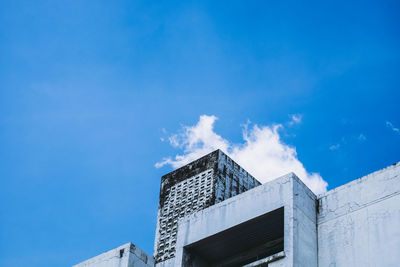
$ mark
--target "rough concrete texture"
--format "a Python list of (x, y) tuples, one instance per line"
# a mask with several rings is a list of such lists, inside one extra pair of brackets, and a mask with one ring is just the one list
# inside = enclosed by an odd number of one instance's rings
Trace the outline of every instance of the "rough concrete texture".
[(321, 196), (319, 200), (318, 226), (319, 266), (350, 266), (355, 267), (360, 266), (400, 266), (400, 162), (330, 191)]
[(176, 253), (176, 244), (178, 228), (178, 220), (184, 217), (246, 191), (261, 184), (258, 181), (220, 150), (216, 150), (195, 161), (188, 164), (162, 177), (160, 188), (160, 198), (155, 239), (154, 248), (156, 262), (162, 262), (174, 257)]
[(169, 188), (165, 194), (165, 201), (162, 206), (162, 209), (159, 209), (155, 241), (155, 251), (157, 251), (155, 256), (157, 261), (164, 261), (175, 256), (175, 249), (178, 227), (178, 219), (197, 211), (212, 205), (213, 186), (214, 174), (213, 169), (209, 169), (178, 183)]
[(212, 169), (216, 169), (219, 154), (219, 150), (217, 150), (204, 156), (190, 163), (167, 174), (161, 177), (160, 191), (159, 202), (159, 210), (163, 207), (166, 202), (165, 198), (168, 198), (169, 189), (174, 186), (190, 177), (194, 177), (199, 174), (208, 170)]
[(275, 262), (276, 266), (292, 266), (317, 267), (317, 260), (315, 204), (315, 197), (312, 193), (295, 175), (291, 173), (263, 185), (257, 187), (217, 204), (188, 216), (179, 221), (178, 226), (179, 227), (176, 248), (176, 256), (174, 261), (162, 262), (155, 265), (158, 266), (185, 266), (182, 261), (184, 257), (184, 247), (190, 244), (215, 234), (256, 217), (280, 208), (284, 206), (284, 248), (285, 256)]
[[(314, 194), (297, 176), (293, 175), (293, 219), (293, 225), (294, 229), (293, 244), (293, 265), (288, 266), (298, 266), (307, 267), (318, 266), (317, 253), (318, 253), (317, 236), (317, 231), (316, 224), (317, 220), (316, 216), (317, 206), (316, 207), (317, 199)], [(276, 262), (267, 266), (275, 266), (278, 262)]]
[(273, 255), (267, 257), (263, 259), (261, 259), (249, 264), (247, 264), (241, 267), (258, 267), (265, 266), (272, 263), (277, 261), (285, 257), (285, 253), (283, 251), (278, 253), (277, 253)]
[(95, 257), (73, 266), (74, 267), (150, 267), (154, 267), (154, 262), (153, 258), (148, 256), (145, 252), (131, 243), (127, 243), (119, 247), (99, 255)]
[(214, 204), (218, 203), (233, 196), (240, 194), (261, 184), (261, 183), (252, 176), (245, 170), (239, 165), (224, 153), (220, 150), (217, 149), (218, 155), (217, 165), (215, 169), (214, 190)]

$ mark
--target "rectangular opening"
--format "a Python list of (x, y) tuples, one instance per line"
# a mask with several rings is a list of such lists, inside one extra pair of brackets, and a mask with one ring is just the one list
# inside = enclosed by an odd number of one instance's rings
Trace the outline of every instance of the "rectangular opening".
[(280, 208), (257, 217), (191, 244), (187, 245), (184, 249), (183, 266), (188, 267), (218, 266), (225, 267), (232, 267), (241, 266), (261, 260), (278, 253), (284, 251), (284, 207)]

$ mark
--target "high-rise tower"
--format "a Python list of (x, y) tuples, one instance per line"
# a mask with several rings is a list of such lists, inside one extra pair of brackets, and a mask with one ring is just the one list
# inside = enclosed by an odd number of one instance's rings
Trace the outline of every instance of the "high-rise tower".
[(224, 200), (260, 185), (258, 181), (240, 166), (219, 149), (207, 155), (161, 177), (160, 195), (154, 249), (155, 258), (157, 263), (162, 262), (175, 257), (175, 247), (177, 236), (178, 219), (218, 203)]

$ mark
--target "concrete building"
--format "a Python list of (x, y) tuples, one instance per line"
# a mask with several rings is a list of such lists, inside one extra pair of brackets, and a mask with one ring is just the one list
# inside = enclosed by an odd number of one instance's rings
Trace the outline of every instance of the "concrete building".
[(100, 267), (154, 267), (154, 261), (153, 257), (148, 256), (145, 252), (131, 243), (128, 243), (109, 251), (101, 254), (95, 257), (73, 266), (74, 267), (93, 267), (91, 266)]
[(239, 194), (261, 184), (258, 181), (219, 149), (174, 171), (161, 177), (161, 181), (158, 214), (154, 248), (156, 263), (165, 261), (175, 258), (175, 247), (177, 239), (178, 227), (178, 220), (184, 217), (221, 202), (226, 199)]
[[(320, 195), (316, 196), (295, 174), (291, 173), (249, 190), (236, 189), (232, 181), (222, 186), (215, 179), (223, 179), (224, 165), (228, 165), (229, 161), (222, 152), (216, 151), (198, 161), (199, 165), (192, 163), (162, 177), (160, 196), (160, 213), (166, 205), (171, 205), (171, 188), (184, 181), (189, 182), (186, 177), (194, 177), (200, 184), (202, 175), (210, 175), (208, 166), (213, 166), (213, 173), (219, 174), (212, 177), (211, 198), (216, 200), (204, 205), (177, 218), (175, 235), (174, 256), (154, 263), (147, 258), (147, 265), (115, 265), (119, 266), (154, 266), (158, 267), (177, 266), (217, 266), (320, 267), (354, 267), (377, 266), (394, 267), (400, 266), (400, 163), (395, 164)], [(76, 266), (115, 266), (113, 265), (99, 265), (100, 259), (111, 258), (103, 254)], [(245, 173), (240, 167), (226, 168), (227, 176), (237, 168), (236, 174)], [(161, 233), (158, 224), (155, 244), (155, 248), (159, 248)], [(159, 213), (159, 224), (163, 222), (164, 215)], [(109, 255), (119, 256), (117, 249)], [(189, 195), (181, 193), (181, 201)], [(203, 162), (214, 162), (209, 165)], [(204, 183), (207, 187), (207, 177)], [(219, 195), (223, 197), (217, 201)], [(195, 198), (201, 198), (200, 194)]]
[[(400, 164), (398, 163), (330, 191), (318, 197), (312, 193), (296, 175), (292, 173), (279, 178), (186, 217), (179, 221), (175, 261), (168, 266), (286, 266), (322, 267), (329, 266), (400, 266)], [(166, 266), (161, 263), (156, 266)]]

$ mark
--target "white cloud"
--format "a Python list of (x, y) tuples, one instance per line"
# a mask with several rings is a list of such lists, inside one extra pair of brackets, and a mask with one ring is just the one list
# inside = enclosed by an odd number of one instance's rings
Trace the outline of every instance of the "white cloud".
[(296, 150), (294, 147), (284, 144), (280, 138), (279, 129), (284, 127), (280, 124), (269, 126), (261, 126), (255, 125), (250, 129), (248, 129), (248, 122), (243, 128), (243, 138), (244, 142), (240, 144), (233, 144), (219, 135), (215, 133), (213, 127), (217, 117), (213, 116), (201, 115), (198, 123), (193, 126), (184, 126), (182, 132), (171, 136), (169, 141), (172, 146), (179, 148), (183, 150), (183, 154), (172, 157), (165, 158), (160, 162), (156, 163), (156, 167), (158, 168), (168, 164), (175, 168), (180, 167), (214, 150), (219, 149), (225, 152), (262, 183), (267, 182), (287, 173), (293, 172), (314, 192), (318, 194), (326, 191), (327, 184), (318, 173), (311, 173), (307, 172), (302, 163), (298, 160)]
[(183, 155), (176, 155), (174, 159), (170, 158), (165, 158), (160, 162), (156, 163), (156, 167), (158, 168), (168, 164), (175, 168), (180, 167), (203, 156), (208, 153), (218, 148), (224, 151), (228, 150), (230, 145), (227, 140), (224, 139), (213, 131), (214, 122), (218, 119), (214, 116), (201, 115), (198, 123), (194, 126), (183, 126), (183, 129), (181, 133), (170, 136), (169, 139), (170, 144), (174, 147), (182, 149), (184, 153)]
[(400, 129), (395, 127), (394, 126), (390, 121), (386, 121), (386, 126), (390, 128), (392, 130), (398, 134), (400, 134)]
[(334, 150), (338, 150), (340, 148), (340, 144), (334, 144), (336, 145), (332, 145), (328, 148), (333, 151)]
[(293, 114), (290, 116), (291, 120), (289, 123), (288, 121), (288, 125), (291, 126), (296, 124), (300, 124), (302, 121), (302, 119), (303, 115), (301, 114)]
[(367, 138), (366, 137), (364, 134), (360, 134), (358, 137), (358, 140), (361, 142), (366, 141)]

